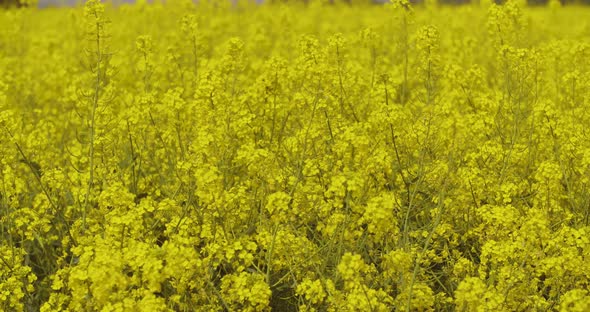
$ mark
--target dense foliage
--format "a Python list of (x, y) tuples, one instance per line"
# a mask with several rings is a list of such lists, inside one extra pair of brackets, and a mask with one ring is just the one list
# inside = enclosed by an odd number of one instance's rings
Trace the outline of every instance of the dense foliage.
[(545, 8), (528, 8), (515, 0), (500, 6), (491, 3), (445, 8), (430, 2), (416, 8), (401, 0), (385, 6), (306, 4), (256, 6), (223, 1), (195, 6), (191, 1), (114, 7), (91, 0), (83, 8), (13, 9), (0, 12), (0, 178), (0, 310), (7, 311), (354, 311), (590, 311), (590, 9), (560, 7), (558, 1)]

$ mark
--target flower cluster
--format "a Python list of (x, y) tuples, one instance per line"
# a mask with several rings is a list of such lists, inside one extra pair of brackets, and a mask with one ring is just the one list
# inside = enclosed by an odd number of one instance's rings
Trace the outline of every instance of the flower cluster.
[(383, 6), (327, 1), (254, 5), (241, 1), (140, 1), (132, 5), (90, 0), (82, 7), (62, 9), (9, 8), (0, 12), (0, 311), (415, 311), (586, 311), (590, 309), (590, 42), (586, 25), (571, 25), (572, 20), (590, 20), (590, 9), (551, 4), (549, 9), (529, 8), (519, 0), (450, 7), (428, 1), (423, 5), (397, 0)]

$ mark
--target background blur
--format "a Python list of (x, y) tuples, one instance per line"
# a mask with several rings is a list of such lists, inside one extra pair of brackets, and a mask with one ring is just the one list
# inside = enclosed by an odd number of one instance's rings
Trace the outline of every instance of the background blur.
[[(42, 8), (48, 7), (67, 6), (71, 6), (85, 1), (83, 0), (38, 0), (38, 6)], [(29, 2), (26, 0), (0, 0), (0, 7), (17, 6), (21, 3)], [(472, 2), (472, 0), (437, 0), (440, 2), (438, 3), (449, 4), (466, 4)], [(583, 4), (588, 5), (590, 4), (590, 0), (559, 0), (563, 4)], [(252, 0), (258, 3), (267, 2), (307, 2), (307, 0)], [(531, 5), (543, 5), (545, 4), (550, 0), (526, 0)], [(119, 3), (132, 3), (136, 0), (113, 0), (110, 2)], [(370, 2), (378, 4), (381, 3), (386, 3), (390, 0), (365, 0), (366, 2)], [(330, 2), (344, 2), (346, 3), (357, 2), (353, 0), (326, 0)], [(420, 3), (425, 0), (409, 0), (413, 3)], [(506, 0), (494, 0), (500, 4)], [(478, 2), (481, 0), (473, 0), (474, 1)], [(236, 0), (227, 0), (231, 2)]]

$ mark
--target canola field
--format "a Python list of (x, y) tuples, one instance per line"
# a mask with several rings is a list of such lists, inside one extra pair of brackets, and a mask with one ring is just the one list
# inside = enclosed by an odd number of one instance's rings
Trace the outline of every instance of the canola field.
[(268, 4), (174, 1), (117, 6), (90, 0), (83, 7), (54, 9), (12, 8), (0, 12), (0, 311), (590, 311), (590, 9), (551, 2), (545, 7), (529, 7), (515, 0), (499, 5), (488, 2), (450, 7), (431, 2), (415, 6), (401, 0), (384, 5), (321, 2)]

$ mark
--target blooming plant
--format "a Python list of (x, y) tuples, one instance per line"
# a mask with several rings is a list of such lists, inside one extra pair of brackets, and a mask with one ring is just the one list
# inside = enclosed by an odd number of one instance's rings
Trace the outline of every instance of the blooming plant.
[(588, 25), (569, 22), (590, 20), (590, 9), (551, 2), (549, 8), (531, 8), (516, 0), (497, 5), (491, 1), (451, 7), (429, 1), (420, 6), (401, 0), (382, 6), (360, 2), (316, 1), (254, 5), (245, 1), (140, 1), (132, 5), (88, 0), (83, 7), (36, 9), (30, 6), (1, 9), (0, 18), (0, 311), (588, 311), (590, 307), (590, 41)]

